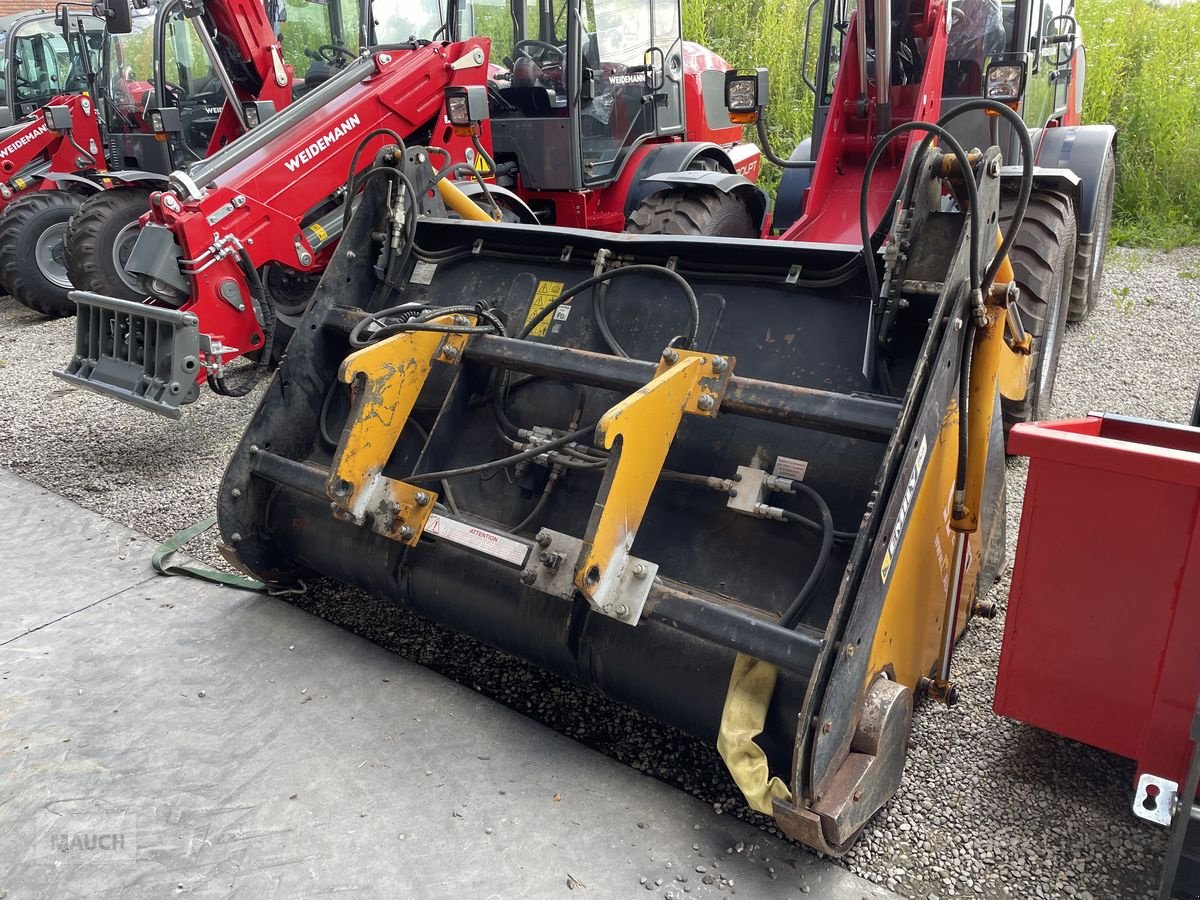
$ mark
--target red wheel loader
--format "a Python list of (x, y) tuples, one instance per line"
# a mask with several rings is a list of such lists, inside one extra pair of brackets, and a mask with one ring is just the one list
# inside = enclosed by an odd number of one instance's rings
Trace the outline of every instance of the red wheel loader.
[[(773, 816), (784, 833), (828, 854), (843, 854), (901, 782), (914, 701), (955, 701), (952, 648), (1004, 560), (1004, 443), (1001, 401), (1021, 402), (1038, 388), (1032, 353), (1039, 339), (1023, 326), (1016, 258), (1037, 211), (1040, 174), (1021, 114), (994, 98), (965, 101), (934, 124), (946, 61), (946, 5), (909, 10), (878, 0), (864, 22), (827, 3), (824, 47), (847, 34), (821, 135), (805, 226), (841, 237), (801, 241), (663, 234), (622, 234), (424, 218), (396, 241), (397, 194), (374, 176), (224, 476), (218, 513), (228, 556), (268, 582), (288, 583), (318, 573), (366, 590), (642, 710), (716, 745), (749, 806)], [(670, 223), (688, 197), (719, 190), (737, 177), (693, 170), (650, 201)], [(1021, 149), (1014, 172), (998, 148), (964, 148), (950, 129), (990, 129), (987, 114), (998, 116)], [(761, 77), (726, 75), (728, 109), (753, 121)], [(908, 74), (888, 74), (896, 59), (908, 59)], [(427, 178), (413, 157), (410, 182)]]
[[(65, 242), (70, 219), (91, 196), (93, 204), (115, 211), (144, 208), (151, 188), (165, 184), (166, 172), (185, 166), (227, 144), (250, 125), (243, 103), (255, 111), (286, 107), (293, 94), (292, 70), (259, 0), (206, 3), (169, 0), (152, 9), (132, 12), (123, 2), (112, 5), (98, 65), (87, 69), (88, 93), (54, 99), (22, 126), (27, 132), (41, 137), (22, 146), (22, 157), (9, 168), (1, 162), (0, 272), (11, 295), (26, 305), (47, 315), (65, 315), (75, 312), (67, 294), (79, 273), (69, 270)], [(118, 227), (111, 232), (87, 222), (72, 237), (72, 243), (89, 248), (88, 266), (120, 274), (137, 231), (117, 213)], [(62, 11), (63, 37), (78, 41), (79, 20)]]
[[(156, 194), (127, 266), (152, 296), (144, 305), (113, 304), (118, 287), (104, 278), (81, 284), (92, 292), (75, 296), (81, 313), (76, 354), (63, 375), (75, 383), (175, 418), (206, 381), (219, 392), (243, 394), (282, 349), (336, 245), (354, 189), (346, 180), (374, 162), (373, 151), (398, 139), (417, 141), (439, 157), (438, 188), (445, 193), (457, 167), (490, 174), (491, 182), (459, 175), (455, 214), (480, 215), (470, 198), (512, 220), (620, 231), (641, 198), (697, 171), (735, 179), (739, 215), (712, 232), (756, 234), (767, 204), (761, 190), (738, 171), (757, 177), (758, 148), (738, 143), (741, 133), (719, 102), (726, 63), (681, 39), (678, 2), (621, 4), (564, 0), (528, 17), (522, 2), (452, 7), (450, 20), (429, 27), (462, 39), (442, 42), (425, 39), (374, 48), (288, 110), (189, 171), (172, 174), (172, 189)], [(247, 354), (259, 357), (256, 366), (234, 380), (224, 377), (228, 364)], [(443, 107), (447, 91), (463, 117), (451, 122)], [(494, 39), (504, 58), (488, 65), (489, 42)], [(147, 329), (158, 334), (151, 353), (142, 353)]]

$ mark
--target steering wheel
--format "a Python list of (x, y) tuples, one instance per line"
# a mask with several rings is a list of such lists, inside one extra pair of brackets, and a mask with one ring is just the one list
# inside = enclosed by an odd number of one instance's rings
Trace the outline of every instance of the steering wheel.
[(557, 57), (559, 64), (562, 64), (565, 60), (565, 52), (559, 47), (550, 43), (533, 39), (524, 39), (515, 43), (513, 47), (513, 52), (523, 54), (531, 59), (536, 58), (524, 48), (527, 46), (551, 53)]
[(354, 59), (356, 55), (343, 46), (331, 44), (323, 44), (318, 47), (316, 52), (320, 59), (325, 62), (332, 65), (337, 63), (340, 59), (344, 58), (350, 60)]
[(176, 107), (182, 107), (183, 103), (187, 96), (182, 87), (174, 83), (167, 81), (163, 81), (163, 88), (164, 98), (172, 105)]

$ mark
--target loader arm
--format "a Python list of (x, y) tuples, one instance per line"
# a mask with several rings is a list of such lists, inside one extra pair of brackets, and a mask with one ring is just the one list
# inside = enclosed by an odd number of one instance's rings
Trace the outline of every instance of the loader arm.
[[(156, 349), (158, 360), (125, 360), (131, 364), (125, 382), (81, 380), (85, 386), (127, 400), (146, 396), (140, 375), (145, 365), (176, 373), (176, 361), (192, 358), (201, 364), (190, 370), (193, 387), (164, 395), (165, 405), (148, 407), (177, 416), (179, 403), (195, 398), (195, 388), (236, 358), (265, 348), (271, 331), (270, 318), (261, 307), (276, 297), (264, 297), (257, 272), (274, 270), (296, 280), (323, 271), (342, 227), (347, 179), (373, 165), (376, 150), (415, 135), (431, 139), (439, 168), (448, 158), (463, 163), (471, 140), (445, 132), (438, 124), (446, 86), (485, 83), (488, 43), (480, 38), (460, 43), (440, 44), (420, 43), (378, 51), (355, 59), (330, 80), (206, 160), (171, 175), (172, 190), (156, 193), (126, 268), (140, 276), (155, 297), (149, 302), (174, 315), (154, 319), (177, 324)], [(81, 362), (103, 353), (82, 331), (76, 357), (68, 367), (68, 374), (79, 374)], [(279, 297), (280, 312), (286, 312), (286, 299)]]
[[(106, 170), (106, 164), (95, 102), (85, 94), (66, 94), (53, 98), (47, 106), (37, 110), (21, 122), (0, 141), (0, 201), (7, 202), (18, 193), (36, 185), (48, 171)], [(52, 129), (52, 119), (71, 123), (69, 131)]]

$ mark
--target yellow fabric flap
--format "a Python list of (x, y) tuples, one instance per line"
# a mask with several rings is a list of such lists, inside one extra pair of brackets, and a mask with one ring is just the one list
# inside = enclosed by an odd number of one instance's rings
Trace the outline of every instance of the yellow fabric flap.
[(786, 784), (780, 778), (770, 776), (766, 754), (753, 740), (763, 731), (768, 708), (776, 685), (778, 670), (776, 666), (742, 654), (738, 654), (731, 675), (717, 741), (717, 748), (735, 782), (752, 809), (769, 815), (773, 814), (772, 798), (791, 800), (791, 794)]

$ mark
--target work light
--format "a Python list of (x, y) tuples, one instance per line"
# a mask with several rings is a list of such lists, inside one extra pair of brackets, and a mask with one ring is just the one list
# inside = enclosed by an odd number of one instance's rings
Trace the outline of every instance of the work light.
[(1025, 68), (1022, 62), (992, 61), (987, 70), (985, 95), (988, 99), (992, 99), (1007, 103), (1018, 102), (1023, 95), (1025, 76)]
[(252, 101), (243, 104), (243, 110), (246, 123), (250, 128), (254, 128), (271, 117), (275, 111), (275, 104), (271, 101)]
[(475, 125), (489, 117), (486, 90), (483, 86), (446, 87), (445, 94), (446, 115), (455, 133), (461, 136), (469, 136), (474, 133)]
[(725, 102), (731, 121), (738, 124), (752, 124), (757, 122), (762, 108), (768, 103), (768, 74), (766, 68), (758, 68), (752, 73), (743, 73), (736, 70), (728, 70), (725, 75)]

